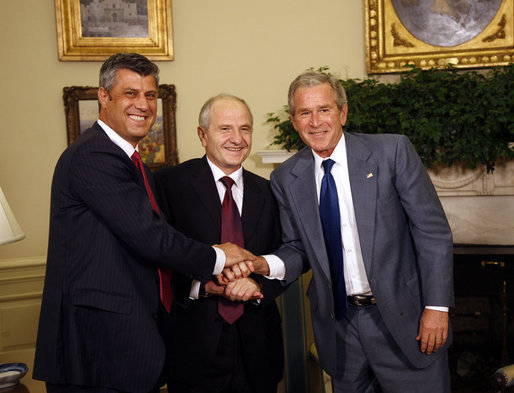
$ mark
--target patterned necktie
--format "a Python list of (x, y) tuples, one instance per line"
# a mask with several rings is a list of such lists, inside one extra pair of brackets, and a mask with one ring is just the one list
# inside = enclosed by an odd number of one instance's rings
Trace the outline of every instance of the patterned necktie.
[[(243, 235), (242, 222), (237, 205), (234, 201), (231, 188), (234, 183), (233, 179), (227, 176), (220, 179), (226, 189), (225, 195), (222, 203), (221, 222), (221, 243), (231, 242), (241, 247), (244, 247), (244, 239)], [(238, 318), (242, 316), (244, 309), (243, 303), (231, 301), (220, 296), (218, 299), (218, 312), (227, 323), (233, 324)]]
[(325, 173), (322, 179), (320, 197), (320, 215), (330, 268), (336, 320), (341, 320), (346, 312), (347, 306), (343, 259), (343, 248), (340, 223), (340, 214), (338, 198), (336, 186), (334, 179), (331, 173), (331, 169), (334, 163), (330, 158), (322, 162)]
[[(171, 271), (168, 269), (159, 269), (158, 270), (160, 282), (160, 299), (168, 313), (170, 312), (171, 308), (172, 301), (171, 278)], [(143, 165), (139, 152), (135, 151), (131, 157), (136, 166), (140, 171), (142, 175), (147, 193), (151, 204), (154, 211), (160, 214), (159, 209), (153, 194), (150, 187)]]

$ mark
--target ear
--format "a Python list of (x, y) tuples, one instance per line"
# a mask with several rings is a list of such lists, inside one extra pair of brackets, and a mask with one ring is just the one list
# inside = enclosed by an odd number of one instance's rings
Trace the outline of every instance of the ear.
[(197, 129), (198, 136), (200, 140), (203, 147), (205, 148), (207, 147), (206, 132), (201, 126), (198, 126)]
[(104, 87), (100, 87), (98, 90), (98, 100), (102, 108), (105, 108), (106, 104), (109, 99), (109, 94)]
[(345, 103), (342, 108), (341, 111), (341, 125), (344, 126), (347, 120), (348, 110), (348, 103)]

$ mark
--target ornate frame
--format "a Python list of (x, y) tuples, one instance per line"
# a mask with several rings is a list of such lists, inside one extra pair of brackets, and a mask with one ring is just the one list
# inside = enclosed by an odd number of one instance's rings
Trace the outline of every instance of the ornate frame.
[(462, 44), (450, 47), (445, 47), (430, 45), (414, 37), (401, 22), (394, 9), (392, 0), (365, 0), (366, 36), (366, 52), (367, 74), (400, 72), (406, 70), (405, 65), (413, 65), (420, 68), (443, 67), (450, 64), (458, 68), (471, 68), (488, 67), (507, 64), (514, 61), (514, 6), (512, 0), (502, 0), (499, 10), (487, 27), (482, 30), (476, 37)]
[[(162, 137), (163, 143), (158, 146), (159, 149), (164, 148), (164, 160), (157, 162), (149, 161), (142, 152), (143, 159), (148, 166), (153, 169), (158, 169), (166, 166), (178, 164), (178, 152), (176, 138), (175, 114), (176, 106), (176, 94), (174, 85), (163, 84), (159, 86), (158, 96), (162, 103)], [(77, 139), (81, 132), (80, 125), (80, 112), (79, 101), (85, 100), (97, 102), (98, 98), (97, 94), (98, 88), (96, 87), (72, 86), (63, 88), (63, 97), (65, 109), (67, 139), (68, 145)], [(147, 142), (146, 146), (156, 145), (155, 142)], [(148, 137), (140, 141), (140, 152), (142, 144)]]
[(173, 60), (172, 21), (171, 0), (148, 0), (147, 10), (148, 14), (148, 37), (136, 37), (132, 38), (118, 37), (83, 37), (82, 32), (80, 0), (55, 0), (59, 61), (101, 61), (118, 52), (137, 52), (153, 60)]

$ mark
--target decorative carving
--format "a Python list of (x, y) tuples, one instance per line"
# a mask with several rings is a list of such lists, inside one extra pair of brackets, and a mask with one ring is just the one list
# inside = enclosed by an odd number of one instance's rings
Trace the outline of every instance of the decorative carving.
[(481, 166), (474, 169), (470, 169), (462, 165), (454, 165), (451, 167), (440, 167), (427, 170), (437, 191), (440, 196), (485, 196), (514, 195), (514, 161), (498, 162), (494, 172), (488, 174), (485, 167)]
[(499, 28), (498, 29), (495, 33), (488, 36), (483, 39), (483, 42), (491, 42), (497, 39), (504, 39), (506, 36), (505, 30), (506, 22), (506, 16), (502, 14), (502, 18), (498, 24)]
[(394, 39), (393, 44), (395, 46), (413, 47), (414, 47), (414, 44), (411, 43), (406, 40), (402, 39), (398, 33), (396, 29), (396, 27), (394, 23), (391, 26), (391, 33)]

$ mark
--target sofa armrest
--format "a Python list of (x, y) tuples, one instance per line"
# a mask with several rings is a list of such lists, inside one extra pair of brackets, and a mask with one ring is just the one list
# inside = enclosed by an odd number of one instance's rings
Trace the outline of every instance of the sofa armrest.
[(514, 364), (509, 365), (499, 369), (494, 373), (492, 379), (493, 379), (492, 383), (495, 389), (498, 389), (494, 392), (501, 393), (505, 393), (506, 389), (514, 385)]

